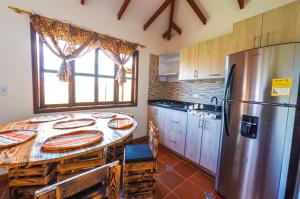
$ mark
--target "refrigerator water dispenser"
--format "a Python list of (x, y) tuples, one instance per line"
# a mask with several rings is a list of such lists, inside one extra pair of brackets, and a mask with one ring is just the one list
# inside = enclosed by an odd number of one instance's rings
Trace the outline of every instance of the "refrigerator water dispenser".
[(258, 124), (259, 118), (257, 117), (252, 116), (242, 115), (241, 132), (241, 134), (242, 136), (250, 138), (255, 139), (257, 138)]

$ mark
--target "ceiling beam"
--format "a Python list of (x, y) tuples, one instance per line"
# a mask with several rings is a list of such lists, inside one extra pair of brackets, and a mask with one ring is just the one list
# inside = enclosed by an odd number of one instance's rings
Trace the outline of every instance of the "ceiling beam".
[(204, 25), (205, 25), (207, 20), (206, 18), (200, 9), (197, 5), (194, 0), (187, 0), (187, 1), (191, 7), (198, 16)]
[(243, 9), (245, 5), (245, 1), (243, 0), (237, 0), (239, 5), (240, 9)]
[(182, 33), (181, 27), (180, 29), (173, 21), (172, 26), (172, 27), (180, 36)]
[(131, 0), (124, 0), (124, 1), (118, 13), (118, 20), (120, 20), (125, 11)]
[(82, 6), (83, 4), (84, 6), (85, 0), (80, 0)]
[(169, 25), (169, 29), (168, 27), (169, 33), (167, 39), (168, 40), (172, 39), (171, 38), (172, 26), (174, 13), (175, 5), (175, 0), (171, 0), (171, 7), (170, 12)]
[(149, 19), (145, 24), (144, 26), (144, 30), (146, 30), (154, 21), (164, 10), (171, 2), (170, 0), (165, 0), (164, 2), (158, 9)]

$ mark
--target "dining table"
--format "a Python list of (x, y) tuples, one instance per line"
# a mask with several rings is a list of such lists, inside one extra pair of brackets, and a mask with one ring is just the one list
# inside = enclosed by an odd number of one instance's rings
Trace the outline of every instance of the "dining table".
[[(67, 113), (65, 117), (58, 120), (46, 122), (32, 122), (33, 120), (28, 119), (9, 123), (5, 125), (0, 129), (0, 133), (11, 130), (31, 130), (36, 132), (36, 136), (33, 138), (21, 144), (5, 148), (0, 148), (0, 168), (8, 170), (9, 182), (9, 188), (28, 188), (33, 186), (37, 187), (44, 186), (52, 182), (53, 177), (58, 172), (58, 168), (63, 168), (66, 170), (70, 162), (65, 160), (75, 160), (88, 154), (93, 154), (94, 152), (105, 151), (109, 148), (119, 143), (123, 143), (128, 139), (132, 140), (133, 134), (137, 127), (137, 122), (129, 116), (116, 113), (115, 118), (126, 118), (132, 120), (132, 125), (120, 129), (110, 127), (109, 123), (113, 118), (102, 118), (94, 117), (94, 112), (81, 112), (77, 113)], [(43, 144), (51, 137), (62, 135), (81, 130), (93, 130), (102, 132), (103, 136), (102, 140), (92, 145), (72, 150), (53, 152), (46, 151), (42, 149)], [(79, 120), (82, 119), (89, 119), (94, 120), (94, 123), (88, 126), (66, 129), (60, 129), (54, 128), (57, 123), (72, 120)], [(95, 166), (96, 159), (89, 162)], [(79, 167), (76, 162), (71, 162)], [(87, 167), (91, 167), (86, 162)], [(59, 164), (65, 164), (64, 167)], [(105, 158), (105, 154), (104, 156), (100, 158)]]

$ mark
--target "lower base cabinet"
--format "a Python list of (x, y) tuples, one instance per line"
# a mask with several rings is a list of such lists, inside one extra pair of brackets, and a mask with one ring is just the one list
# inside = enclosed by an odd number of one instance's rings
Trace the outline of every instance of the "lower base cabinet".
[(154, 121), (160, 132), (160, 143), (161, 143), (170, 149), (182, 155), (211, 172), (212, 174), (216, 173), (218, 158), (220, 140), (221, 130), (221, 120), (217, 119), (213, 119), (205, 114), (201, 116), (197, 116), (191, 113), (164, 108), (155, 106), (149, 106), (149, 120)]
[(186, 112), (172, 110), (170, 109), (166, 109), (165, 111), (165, 115), (164, 136), (164, 144), (169, 148), (182, 155), (184, 155), (185, 146), (186, 132), (187, 120), (187, 116)]
[(199, 164), (200, 160), (201, 147), (202, 141), (202, 132), (203, 118), (195, 115), (191, 113), (188, 114), (187, 129), (186, 144), (185, 153), (185, 157), (189, 159), (198, 164)]
[(219, 148), (220, 144), (221, 128), (221, 120), (216, 120), (208, 118), (205, 118), (203, 124), (202, 145), (201, 143), (200, 165), (205, 168), (212, 172), (214, 174), (216, 174), (218, 159)]

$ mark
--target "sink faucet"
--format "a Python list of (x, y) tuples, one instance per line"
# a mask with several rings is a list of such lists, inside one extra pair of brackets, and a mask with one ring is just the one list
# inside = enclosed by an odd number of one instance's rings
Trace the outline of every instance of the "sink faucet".
[(213, 102), (215, 98), (215, 111), (217, 111), (218, 102), (218, 98), (214, 96), (211, 98), (211, 104), (212, 106)]

